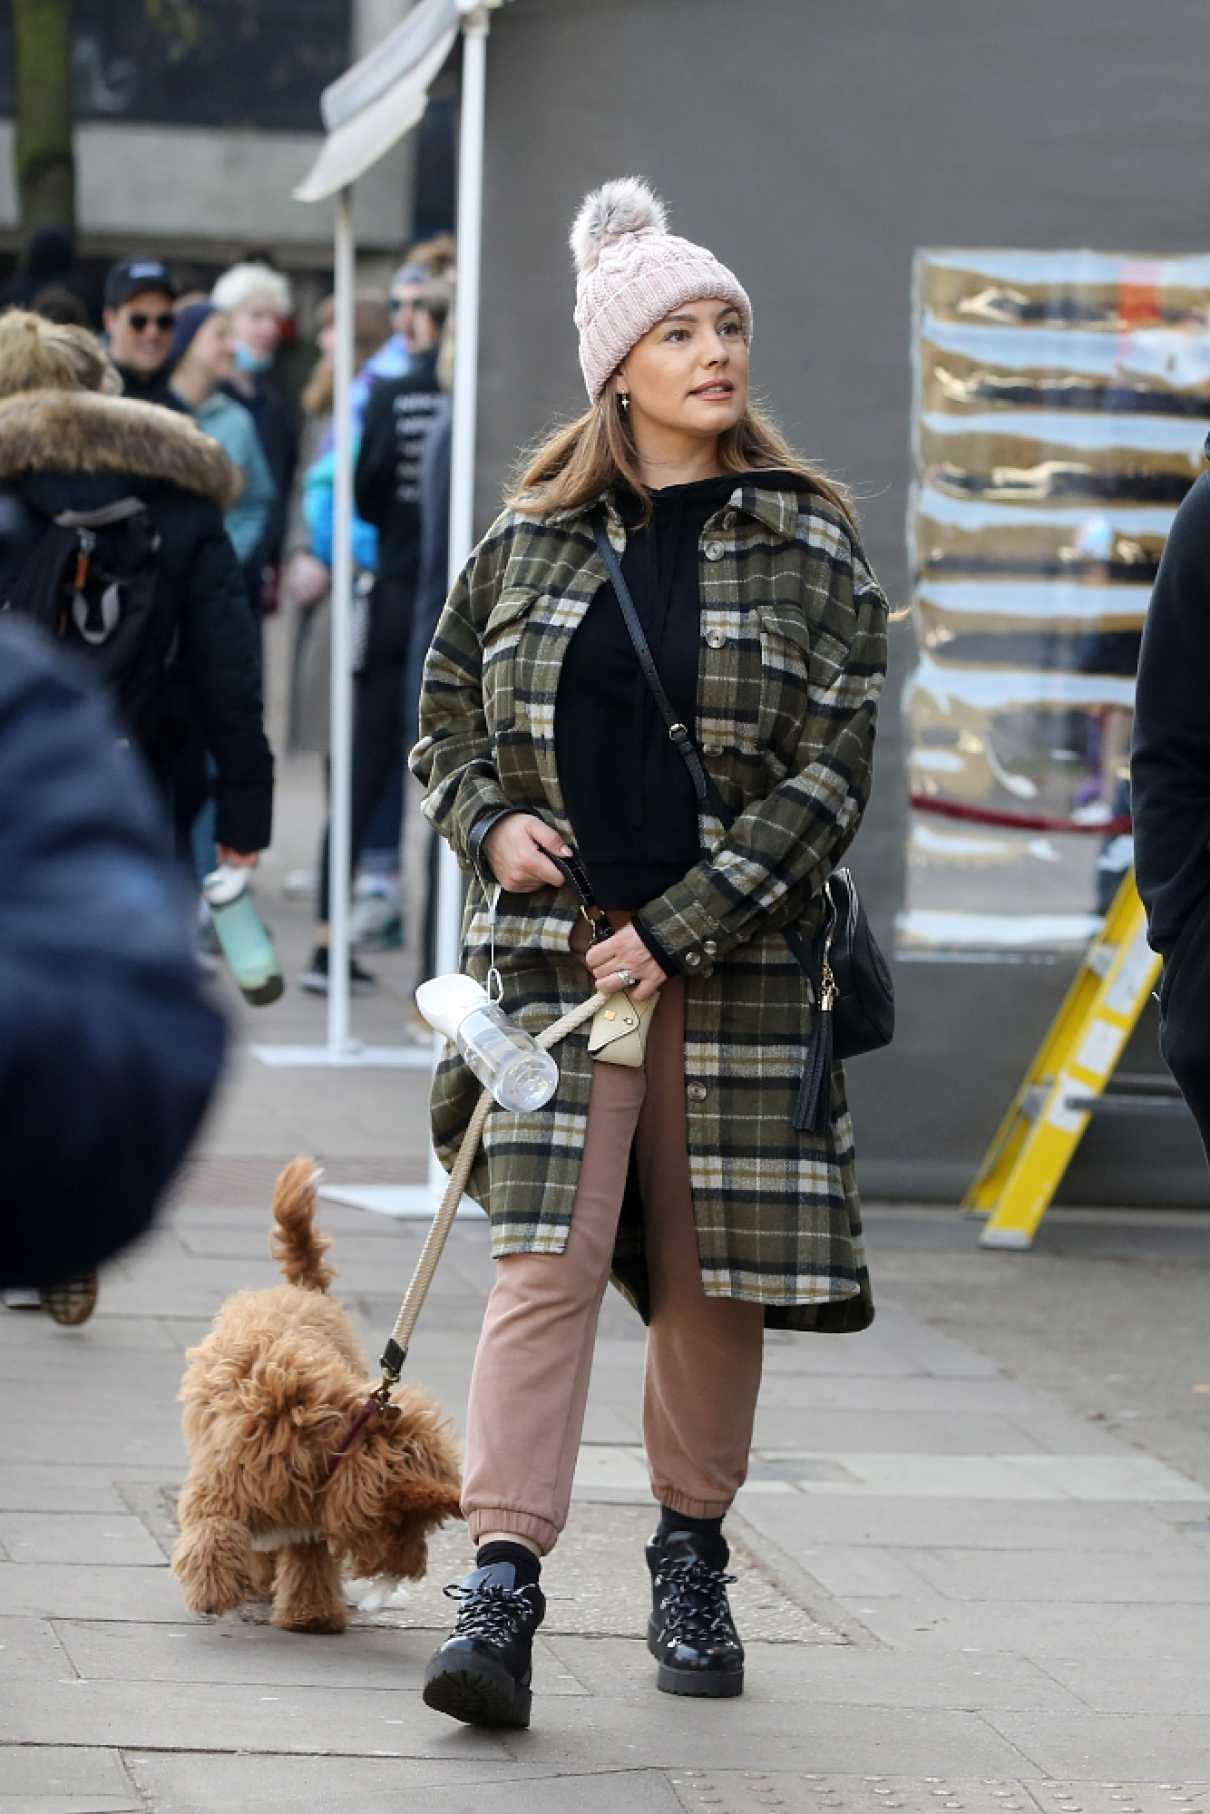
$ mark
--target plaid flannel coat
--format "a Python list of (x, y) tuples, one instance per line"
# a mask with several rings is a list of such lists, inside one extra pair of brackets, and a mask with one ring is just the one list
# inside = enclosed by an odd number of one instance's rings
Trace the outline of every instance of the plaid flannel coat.
[[(696, 739), (712, 779), (736, 818), (728, 833), (710, 813), (700, 818), (703, 859), (643, 912), (641, 917), (686, 982), (685, 1063), (690, 1172), (704, 1291), (764, 1303), (769, 1327), (857, 1330), (873, 1319), (843, 1073), (834, 1067), (828, 1134), (798, 1133), (792, 1119), (815, 996), (778, 930), (792, 921), (811, 935), (822, 920), (821, 888), (855, 833), (869, 792), (877, 704), (885, 670), (887, 605), (843, 516), (816, 494), (762, 488), (739, 477), (729, 505), (710, 518), (700, 539), (701, 643)], [(445, 606), (426, 663), (413, 771), (425, 786), (424, 812), (471, 873), (463, 927), (462, 968), (483, 982), (489, 966), (488, 889), (470, 861), (469, 835), (478, 820), (506, 805), (529, 808), (574, 843), (556, 766), (555, 712), (560, 670), (570, 639), (606, 578), (587, 507), (538, 518), (504, 512), (474, 552)], [(584, 1028), (557, 1048), (561, 1085), (547, 1109), (521, 1116), (493, 1107), (470, 1190), (491, 1216), (494, 1255), (564, 1250), (576, 1192), (593, 1064)], [(571, 890), (503, 895), (495, 935), (505, 1011), (535, 1034), (587, 995), (587, 970), (568, 948), (578, 909)], [(480, 1088), (452, 1047), (435, 1077), (432, 1120), (438, 1153), (450, 1167)], [(615, 1251), (614, 1280), (646, 1312), (640, 1216), (628, 1202)], [(605, 497), (613, 546), (625, 549), (625, 527)]]

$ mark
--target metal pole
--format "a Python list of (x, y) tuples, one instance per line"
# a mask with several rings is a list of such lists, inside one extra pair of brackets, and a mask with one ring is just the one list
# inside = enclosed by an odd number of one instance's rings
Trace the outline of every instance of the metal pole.
[(349, 1048), (349, 890), (350, 882), (353, 683), (351, 670), (353, 459), (350, 391), (353, 377), (354, 281), (353, 188), (342, 188), (337, 198), (334, 249), (335, 352), (334, 417), (335, 486), (331, 596), (330, 757), (329, 824), (330, 830), (328, 1048), (333, 1056)]
[[(485, 8), (468, 15), (464, 23), (458, 190), (455, 365), (453, 381), (449, 555), (449, 580), (452, 587), (473, 548), (474, 499), (479, 336), (486, 62), (490, 15)], [(444, 839), (439, 840), (435, 960), (438, 974), (450, 974), (458, 969), (462, 899), (461, 871), (450, 847)], [(430, 1183), (438, 1197), (444, 1185), (444, 1172), (434, 1152), (430, 1159)]]

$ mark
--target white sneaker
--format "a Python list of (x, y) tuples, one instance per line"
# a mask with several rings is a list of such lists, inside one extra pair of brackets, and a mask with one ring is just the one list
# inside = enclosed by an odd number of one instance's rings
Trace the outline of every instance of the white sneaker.
[(400, 947), (403, 941), (403, 928), (400, 891), (394, 879), (383, 876), (361, 876), (355, 885), (350, 927), (350, 940), (353, 946), (360, 948), (393, 949)]

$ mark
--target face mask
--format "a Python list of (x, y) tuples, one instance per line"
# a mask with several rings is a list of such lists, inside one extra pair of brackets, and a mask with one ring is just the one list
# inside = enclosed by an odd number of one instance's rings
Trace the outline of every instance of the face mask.
[(238, 369), (250, 374), (260, 374), (269, 370), (273, 363), (273, 357), (255, 354), (241, 344), (235, 344), (235, 362)]

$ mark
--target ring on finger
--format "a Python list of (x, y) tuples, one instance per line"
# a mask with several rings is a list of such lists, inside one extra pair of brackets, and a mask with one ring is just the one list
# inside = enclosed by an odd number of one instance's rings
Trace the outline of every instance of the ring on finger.
[(614, 974), (624, 988), (632, 988), (637, 986), (639, 979), (627, 968), (619, 968)]

